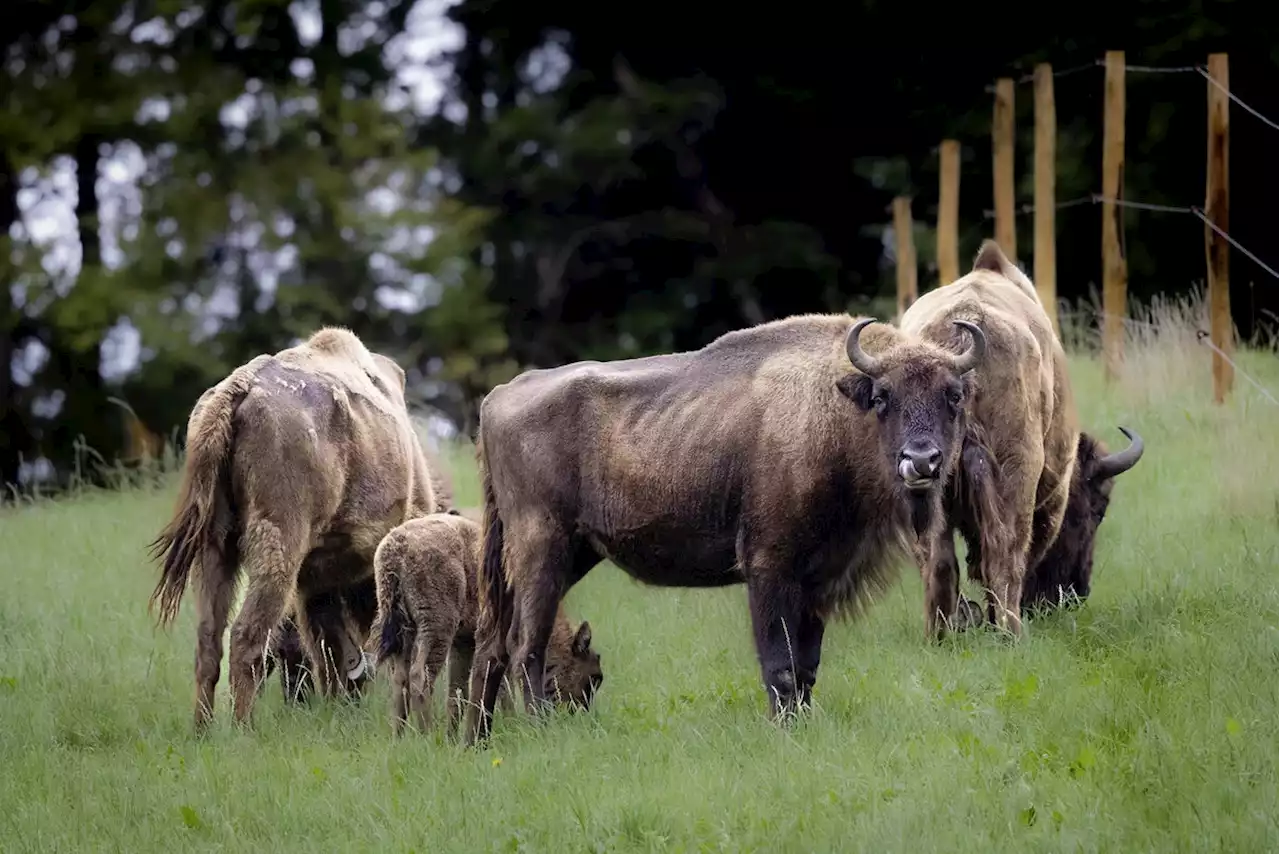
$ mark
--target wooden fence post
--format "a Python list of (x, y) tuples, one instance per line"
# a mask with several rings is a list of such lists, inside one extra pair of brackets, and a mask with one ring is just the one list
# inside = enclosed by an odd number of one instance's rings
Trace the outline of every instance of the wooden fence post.
[(1012, 78), (997, 79), (992, 126), (993, 142), (993, 181), (996, 240), (1010, 260), (1016, 260), (1015, 192), (1014, 163), (1014, 82)]
[[(1208, 57), (1208, 153), (1205, 212), (1208, 220), (1225, 233), (1229, 223), (1229, 95), (1228, 54), (1216, 53)], [(1211, 341), (1222, 353), (1231, 354), (1235, 348), (1230, 303), (1229, 268), (1230, 249), (1226, 241), (1206, 223), (1205, 232), (1211, 320)], [(1212, 354), (1212, 367), (1215, 403), (1223, 403), (1233, 387), (1234, 369), (1218, 351)]]
[(1052, 66), (1046, 62), (1036, 66), (1034, 73), (1035, 101), (1035, 140), (1034, 163), (1035, 174), (1034, 219), (1034, 278), (1036, 289), (1052, 324), (1055, 334), (1059, 334), (1058, 310), (1056, 292), (1056, 240), (1055, 236), (1056, 172), (1056, 118)]
[(939, 152), (940, 174), (939, 198), (936, 231), (936, 248), (940, 285), (947, 285), (959, 279), (958, 214), (960, 176), (959, 171), (960, 150), (959, 141), (948, 139), (942, 141)]
[(896, 242), (897, 322), (918, 296), (917, 285), (917, 266), (913, 235), (913, 225), (910, 206), (912, 200), (907, 196), (897, 196), (893, 202), (893, 219)]
[(1121, 243), (1123, 212), (1117, 201), (1122, 199), (1123, 188), (1125, 100), (1125, 60), (1123, 51), (1108, 51), (1105, 55), (1103, 172), (1102, 178), (1103, 341), (1105, 375), (1108, 382), (1118, 378), (1123, 354), (1124, 330), (1123, 322), (1127, 314), (1127, 268)]

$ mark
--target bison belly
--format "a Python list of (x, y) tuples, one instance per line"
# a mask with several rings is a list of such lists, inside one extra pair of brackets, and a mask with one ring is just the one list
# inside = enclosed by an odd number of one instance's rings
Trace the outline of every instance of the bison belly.
[(587, 537), (597, 553), (615, 564), (634, 578), (647, 584), (672, 587), (719, 587), (741, 583), (744, 579), (737, 565), (735, 551), (736, 535), (732, 532), (715, 535), (697, 535), (670, 525), (651, 525), (643, 529), (605, 534), (596, 532)]

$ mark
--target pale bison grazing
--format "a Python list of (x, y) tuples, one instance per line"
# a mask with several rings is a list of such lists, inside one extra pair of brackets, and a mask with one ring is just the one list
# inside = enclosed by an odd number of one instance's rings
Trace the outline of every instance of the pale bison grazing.
[[(379, 610), (372, 634), (379, 639), (375, 663), (390, 662), (392, 673), (392, 727), (399, 734), (412, 715), (424, 732), (431, 726), (431, 699), (435, 683), (449, 657), (448, 703), (450, 731), (455, 730), (466, 698), (467, 680), (474, 656), (477, 603), (476, 583), (481, 552), (481, 525), (453, 510), (408, 521), (385, 536), (374, 557)], [(591, 628), (586, 621), (573, 631), (562, 610), (557, 613), (547, 650), (545, 688), (559, 703), (587, 709), (603, 681), (599, 654), (591, 649)]]
[[(924, 573), (926, 628), (938, 635), (959, 615), (959, 573), (954, 548), (954, 529), (958, 525), (969, 546), (970, 575), (981, 582), (987, 594), (987, 618), (1016, 635), (1022, 634), (1021, 608), (1032, 599), (1046, 595), (1065, 578), (1077, 576), (1084, 560), (1091, 568), (1093, 537), (1110, 493), (1112, 478), (1134, 466), (1143, 453), (1138, 438), (1129, 449), (1109, 456), (1080, 432), (1064, 352), (1030, 280), (1004, 256), (995, 241), (984, 241), (971, 272), (955, 282), (925, 294), (904, 313), (899, 326), (905, 334), (940, 342), (948, 339), (956, 321), (980, 324), (987, 336), (989, 354), (975, 374), (969, 422), (946, 523), (935, 529), (931, 552), (939, 557)], [(1070, 498), (1073, 509), (1067, 529), (1062, 529)], [(1042, 564), (1052, 545), (1056, 555)]]
[(513, 652), (528, 707), (541, 706), (546, 649), (559, 599), (599, 561), (609, 559), (637, 579), (657, 586), (712, 587), (745, 582), (764, 685), (774, 716), (808, 703), (818, 670), (825, 620), (853, 609), (886, 582), (911, 542), (940, 520), (943, 489), (960, 449), (970, 372), (981, 362), (986, 342), (980, 327), (962, 322), (944, 344), (920, 341), (891, 327), (842, 315), (806, 315), (730, 333), (696, 351), (608, 363), (588, 362), (528, 372), (492, 391), (482, 403), (479, 434), (486, 530), (482, 570), (481, 621), (468, 710), (467, 741), (488, 735), (497, 688)]
[[(363, 650), (367, 643), (377, 606), (374, 579), (370, 578), (341, 592), (312, 597), (310, 609), (312, 630), (321, 637), (341, 639), (348, 690), (354, 695), (359, 695), (374, 673), (367, 666), (371, 658)], [(291, 606), (277, 628), (272, 631), (266, 654), (266, 675), (270, 676), (279, 665), (281, 686), (286, 702), (302, 702), (314, 692), (314, 681), (307, 666), (293, 606)], [(435, 503), (434, 512), (445, 512), (452, 506), (453, 486), (448, 470), (434, 454), (424, 447)]]
[(232, 630), (229, 673), (234, 717), (248, 723), (259, 681), (265, 677), (264, 652), (270, 635), (294, 601), (301, 643), (319, 690), (328, 696), (346, 688), (347, 667), (358, 666), (363, 652), (342, 632), (327, 638), (318, 629), (321, 613), (332, 606), (332, 596), (371, 581), (374, 550), (386, 533), (407, 519), (433, 510), (432, 479), (405, 405), (403, 372), (391, 359), (371, 352), (348, 330), (326, 327), (298, 346), (251, 360), (201, 396), (188, 422), (186, 463), (174, 518), (151, 545), (155, 556), (163, 559), (163, 574), (152, 596), (163, 624), (173, 621), (190, 576), (195, 569), (198, 619), (196, 661), (195, 724), (201, 729), (211, 718), (228, 613), (241, 564), (248, 570), (248, 589)]

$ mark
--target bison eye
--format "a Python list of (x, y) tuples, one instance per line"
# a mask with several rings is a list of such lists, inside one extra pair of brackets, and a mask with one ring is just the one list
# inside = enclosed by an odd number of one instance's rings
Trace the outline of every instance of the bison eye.
[(879, 412), (883, 413), (888, 404), (888, 393), (884, 390), (877, 390), (871, 399), (871, 403)]

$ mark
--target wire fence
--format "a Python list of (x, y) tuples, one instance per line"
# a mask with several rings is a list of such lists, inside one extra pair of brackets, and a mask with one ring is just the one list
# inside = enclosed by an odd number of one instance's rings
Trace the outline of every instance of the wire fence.
[[(1193, 216), (1259, 267), (1280, 281), (1280, 272), (1210, 219), (1204, 209), (1195, 205), (1175, 205), (1111, 197), (1098, 193), (1053, 203), (1055, 210), (1108, 203), (1122, 208)], [(1221, 91), (1233, 103), (1272, 129), (1280, 131), (1280, 125), (1217, 81), (1204, 65), (1164, 66), (1125, 64), (1125, 73), (1148, 74), (1197, 74)], [(1280, 400), (1260, 381), (1245, 370), (1213, 341), (1209, 331), (1198, 327), (1195, 331), (1196, 340), (1223, 360), (1272, 404), (1280, 408)], [(1088, 63), (1052, 71), (1049, 75), (1056, 80), (1107, 66), (1105, 60), (1098, 59)], [(1127, 325), (1143, 326), (1159, 332), (1161, 327), (1149, 322), (1092, 309), (1087, 312), (1099, 319), (1111, 318)], [(981, 220), (965, 232), (958, 242), (965, 245), (996, 216), (995, 210), (985, 209)], [(1022, 204), (1015, 207), (1015, 216), (1033, 214), (1038, 207), (1034, 204)], [(1015, 81), (1019, 86), (1032, 83), (1038, 78), (1034, 72), (1017, 77)], [(997, 90), (993, 84), (984, 88), (990, 94)]]

